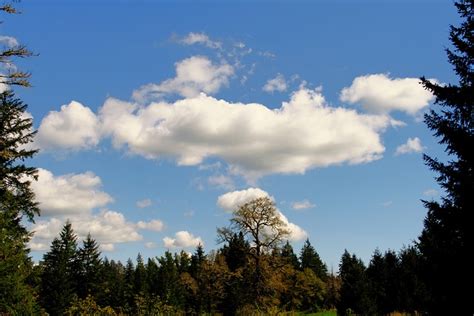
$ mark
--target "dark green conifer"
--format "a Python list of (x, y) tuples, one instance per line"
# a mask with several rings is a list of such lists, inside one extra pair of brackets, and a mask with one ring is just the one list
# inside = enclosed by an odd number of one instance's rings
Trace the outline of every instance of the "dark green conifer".
[[(423, 201), (429, 212), (425, 218), (423, 231), (419, 239), (418, 245), (425, 263), (424, 278), (431, 298), (427, 307), (429, 313), (442, 315), (453, 314), (472, 315), (474, 311), (471, 292), (464, 289), (470, 288), (474, 277), (470, 256), (473, 247), (474, 221), (474, 114), (473, 110), (474, 82), (474, 0), (462, 0), (455, 3), (462, 20), (460, 27), (451, 26), (450, 37), (453, 48), (447, 50), (448, 59), (459, 79), (458, 84), (438, 84), (422, 78), (424, 87), (435, 95), (439, 109), (434, 109), (425, 115), (425, 123), (433, 131), (435, 136), (440, 138), (440, 144), (444, 145), (449, 158), (445, 163), (433, 157), (423, 156), (427, 165), (438, 174), (436, 180), (444, 190), (445, 196), (439, 201)], [(452, 274), (456, 271), (461, 271), (462, 276)]]

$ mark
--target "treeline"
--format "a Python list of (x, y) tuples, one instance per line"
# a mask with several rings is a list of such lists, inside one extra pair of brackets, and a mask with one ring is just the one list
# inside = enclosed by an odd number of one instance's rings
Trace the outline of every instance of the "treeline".
[(204, 313), (231, 315), (237, 314), (246, 315), (258, 312), (269, 313), (280, 311), (313, 311), (335, 308), (341, 286), (339, 278), (328, 273), (325, 265), (310, 242), (306, 241), (298, 256), (288, 242), (282, 246), (262, 256), (260, 270), (264, 290), (257, 294), (255, 264), (250, 255), (252, 248), (242, 233), (233, 235), (220, 249), (206, 254), (200, 244), (191, 255), (183, 251), (173, 254), (167, 250), (162, 257), (150, 258), (145, 262), (139, 253), (135, 262), (130, 259), (124, 264), (119, 261), (101, 259), (99, 247), (95, 240), (89, 235), (79, 247), (71, 223), (67, 223), (44, 256), (44, 260), (34, 267), (35, 283), (31, 285), (38, 290), (40, 304), (49, 315), (78, 315), (98, 312), (113, 315), (117, 314), (138, 315), (177, 314), (198, 315)]
[(139, 253), (135, 262), (130, 259), (124, 264), (119, 261), (102, 259), (98, 244), (89, 234), (79, 247), (71, 223), (66, 223), (58, 237), (53, 241), (50, 249), (44, 256), (44, 260), (34, 267), (33, 287), (37, 288), (41, 305), (49, 315), (78, 315), (98, 313), (108, 315), (142, 315), (175, 314), (198, 315), (203, 314), (246, 315), (258, 313), (267, 314), (289, 311), (312, 312), (335, 309), (342, 315), (385, 315), (396, 311), (411, 314), (425, 310), (425, 304), (428, 300), (428, 293), (419, 276), (421, 272), (420, 253), (413, 247), (406, 248), (397, 253), (375, 251), (368, 267), (357, 257), (346, 252), (342, 255), (338, 275), (331, 274), (310, 242), (306, 240), (298, 256), (288, 242), (261, 256), (261, 291), (257, 294), (256, 267), (251, 255), (252, 248), (242, 233), (236, 233), (219, 249), (206, 254), (200, 244), (191, 255), (183, 251), (173, 254), (167, 250), (162, 257), (150, 258), (145, 262)]

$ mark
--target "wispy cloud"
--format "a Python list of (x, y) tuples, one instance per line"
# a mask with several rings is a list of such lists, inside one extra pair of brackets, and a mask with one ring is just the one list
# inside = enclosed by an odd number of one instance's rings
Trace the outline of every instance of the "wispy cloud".
[(177, 39), (177, 42), (183, 45), (191, 45), (200, 44), (213, 49), (221, 49), (222, 47), (222, 43), (218, 41), (213, 40), (206, 34), (202, 32), (191, 32), (186, 35), (186, 36)]
[(271, 79), (269, 79), (263, 87), (262, 90), (266, 92), (271, 93), (276, 92), (274, 91), (282, 92), (286, 91), (288, 87), (287, 83), (283, 75), (282, 74), (278, 74), (275, 78)]
[(413, 138), (408, 138), (407, 142), (406, 143), (401, 145), (396, 148), (395, 155), (399, 155), (413, 153), (418, 153), (422, 152), (425, 148), (422, 144), (420, 139), (417, 137)]
[(315, 204), (310, 202), (308, 199), (303, 199), (305, 200), (293, 202), (291, 206), (294, 210), (301, 210), (308, 209), (316, 207), (316, 205)]
[(435, 189), (428, 189), (423, 192), (424, 197), (425, 196), (430, 197), (435, 197), (439, 196), (439, 191)]
[(148, 207), (152, 205), (152, 201), (151, 200), (147, 198), (147, 199), (140, 200), (136, 202), (136, 206), (140, 208), (144, 208)]

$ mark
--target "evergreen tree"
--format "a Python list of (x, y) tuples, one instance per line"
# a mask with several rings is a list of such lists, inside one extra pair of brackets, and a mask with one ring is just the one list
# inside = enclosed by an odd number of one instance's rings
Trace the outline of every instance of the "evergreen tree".
[(338, 315), (349, 315), (352, 313), (363, 315), (370, 315), (375, 313), (373, 303), (370, 296), (368, 280), (363, 262), (354, 255), (351, 256), (346, 249), (342, 257), (339, 270), (341, 281), (340, 299), (337, 305), (337, 309)]
[(195, 252), (194, 253), (191, 257), (190, 272), (192, 277), (196, 279), (198, 276), (200, 270), (203, 263), (206, 258), (203, 247), (200, 243), (196, 248)]
[(371, 295), (377, 310), (377, 314), (385, 315), (400, 309), (400, 284), (399, 280), (400, 276), (400, 269), (398, 256), (392, 251), (387, 251), (383, 256), (378, 249), (374, 253), (371, 261), (367, 269), (367, 275), (370, 285)]
[(301, 267), (303, 271), (306, 267), (312, 270), (321, 280), (325, 281), (327, 278), (327, 274), (328, 274), (326, 265), (322, 261), (319, 255), (311, 244), (308, 238), (304, 244), (301, 250), (300, 257)]
[(224, 256), (227, 264), (230, 270), (234, 271), (239, 268), (243, 268), (247, 262), (247, 255), (250, 251), (250, 247), (248, 242), (244, 238), (244, 236), (242, 232), (234, 233), (228, 241), (228, 244), (222, 248), (222, 253)]
[[(32, 269), (32, 263), (28, 255), (29, 251), (26, 245), (31, 236), (22, 224), (22, 219), (24, 215), (28, 220), (33, 221), (34, 216), (39, 214), (39, 210), (34, 200), (34, 195), (30, 187), (30, 181), (36, 177), (36, 169), (25, 165), (24, 161), (34, 155), (38, 151), (27, 149), (27, 145), (32, 142), (35, 133), (32, 129), (32, 120), (26, 116), (26, 105), (14, 97), (14, 93), (10, 89), (11, 85), (29, 86), (29, 74), (16, 70), (11, 66), (15, 57), (21, 58), (31, 56), (31, 52), (21, 45), (5, 45), (0, 50), (0, 86), (7, 89), (0, 94), (0, 314), (32, 314), (38, 307), (35, 300), (33, 288), (28, 285), (26, 281)], [(1, 13), (17, 13), (11, 5), (3, 4), (0, 8)]]
[(160, 286), (159, 285), (159, 278), (158, 274), (159, 268), (156, 262), (153, 258), (149, 258), (146, 266), (147, 284), (148, 291), (151, 296), (156, 296), (158, 295)]
[(422, 275), (422, 268), (421, 256), (418, 249), (415, 247), (409, 247), (401, 250), (399, 254), (400, 266), (398, 278), (400, 283), (400, 291), (399, 289), (400, 301), (399, 310), (408, 313), (413, 314), (418, 311), (422, 311), (428, 299), (425, 285), (420, 276)]
[(167, 250), (164, 255), (158, 259), (159, 265), (159, 280), (160, 288), (159, 295), (165, 304), (172, 305), (177, 307), (181, 306), (182, 300), (182, 293), (180, 284), (179, 280), (180, 278), (177, 266), (172, 254)]
[(287, 241), (281, 250), (281, 254), (280, 254), (284, 261), (289, 264), (295, 269), (299, 269), (300, 265), (298, 258), (294, 252), (293, 248), (289, 242), (290, 241)]
[(33, 156), (37, 151), (24, 149), (24, 145), (29, 144), (33, 140), (32, 122), (30, 118), (25, 117), (26, 105), (14, 97), (13, 91), (6, 91), (0, 94), (0, 313), (9, 313), (13, 311), (24, 311), (26, 315), (36, 308), (33, 289), (25, 282), (32, 268), (32, 263), (28, 255), (29, 251), (26, 245), (30, 238), (30, 235), (21, 222), (24, 215), (32, 221), (35, 214), (39, 214), (39, 210), (34, 200), (34, 194), (30, 187), (30, 181), (23, 180), (36, 177), (36, 169), (23, 164), (24, 160)]
[[(430, 298), (428, 310), (431, 314), (452, 314), (473, 315), (474, 307), (471, 301), (471, 292), (464, 289), (470, 288), (473, 279), (473, 270), (470, 263), (469, 255), (473, 248), (474, 176), (474, 115), (473, 111), (474, 77), (474, 0), (459, 0), (455, 4), (463, 21), (459, 27), (451, 26), (450, 37), (454, 49), (447, 49), (448, 58), (460, 80), (457, 84), (438, 84), (422, 78), (423, 86), (435, 95), (437, 104), (442, 108), (438, 111), (432, 110), (425, 117), (425, 123), (433, 131), (435, 136), (440, 138), (440, 143), (446, 146), (446, 151), (450, 158), (449, 162), (442, 162), (435, 158), (424, 155), (426, 165), (439, 174), (436, 179), (445, 191), (445, 195), (440, 202), (432, 201), (423, 201), (428, 211), (424, 224), (424, 228), (419, 240), (418, 245), (425, 262), (424, 272)], [(453, 271), (462, 271), (463, 276), (453, 276)]]
[(147, 291), (147, 285), (146, 278), (147, 280), (146, 270), (143, 259), (140, 253), (139, 253), (137, 257), (137, 265), (135, 269), (134, 276), (134, 293), (138, 295), (144, 295)]
[(124, 276), (124, 286), (123, 290), (124, 296), (124, 301), (122, 304), (126, 312), (131, 313), (135, 312), (135, 294), (134, 290), (135, 278), (135, 270), (134, 265), (131, 259), (129, 258), (125, 267)]
[(58, 238), (54, 239), (51, 246), (50, 251), (45, 254), (43, 260), (43, 268), (41, 288), (41, 297), (42, 305), (50, 315), (61, 315), (65, 312), (77, 295), (76, 290), (77, 283), (76, 278), (78, 269), (77, 250), (77, 237), (73, 231), (71, 223), (68, 221), (64, 226)]
[(101, 272), (102, 262), (100, 258), (101, 254), (97, 243), (89, 233), (83, 242), (83, 246), (78, 250), (78, 271), (76, 271), (77, 276), (78, 294), (80, 298), (86, 298), (89, 294), (96, 298), (96, 295), (99, 291), (101, 285), (102, 271)]

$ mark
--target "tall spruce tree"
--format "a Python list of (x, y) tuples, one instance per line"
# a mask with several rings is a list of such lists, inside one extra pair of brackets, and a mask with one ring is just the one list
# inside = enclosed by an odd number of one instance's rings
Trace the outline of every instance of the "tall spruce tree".
[(319, 255), (311, 244), (308, 238), (304, 244), (301, 250), (300, 256), (301, 268), (303, 269), (308, 268), (312, 270), (318, 277), (324, 281), (327, 279), (328, 272), (325, 264), (321, 260)]
[(281, 256), (285, 263), (289, 264), (295, 269), (299, 269), (300, 265), (298, 258), (294, 252), (293, 248), (289, 242), (290, 241), (287, 241), (281, 250)]
[(77, 256), (77, 237), (73, 231), (71, 223), (68, 220), (60, 233), (59, 238), (55, 238), (52, 243), (50, 251), (45, 254), (42, 264), (43, 268), (41, 288), (41, 297), (42, 305), (50, 315), (61, 315), (65, 312), (77, 295), (76, 290), (77, 282), (76, 278), (78, 269), (79, 271)]
[(342, 256), (339, 268), (339, 273), (341, 280), (340, 299), (337, 305), (337, 311), (338, 315), (351, 315), (354, 313), (358, 315), (371, 315), (375, 314), (375, 307), (369, 291), (369, 284), (364, 263), (354, 255), (351, 256), (347, 250), (346, 250)]
[[(27, 149), (27, 145), (32, 142), (35, 133), (32, 128), (32, 119), (26, 115), (27, 106), (17, 98), (10, 89), (11, 85), (29, 86), (29, 74), (15, 70), (12, 66), (15, 57), (20, 58), (31, 56), (31, 52), (21, 45), (15, 45), (5, 44), (0, 50), (0, 103), (0, 314), (33, 314), (38, 308), (32, 287), (28, 285), (26, 281), (32, 270), (32, 265), (27, 244), (31, 236), (21, 222), (24, 216), (32, 222), (35, 215), (39, 215), (39, 210), (34, 200), (34, 194), (30, 187), (30, 181), (36, 177), (36, 169), (25, 165), (24, 161), (35, 154), (36, 150)], [(16, 13), (15, 9), (9, 4), (0, 5), (0, 13)]]
[(0, 94), (0, 314), (23, 311), (28, 315), (36, 306), (32, 288), (26, 284), (26, 280), (32, 268), (32, 262), (28, 255), (29, 251), (27, 244), (31, 236), (21, 222), (24, 216), (33, 221), (34, 214), (39, 214), (39, 210), (34, 200), (34, 194), (30, 187), (30, 181), (26, 179), (36, 176), (36, 169), (25, 165), (23, 161), (32, 156), (37, 151), (24, 149), (24, 145), (31, 142), (34, 134), (31, 130), (32, 126), (32, 120), (25, 117), (26, 105), (14, 97), (13, 91), (6, 91)]
[(102, 275), (102, 262), (100, 256), (99, 246), (89, 233), (78, 252), (78, 271), (75, 272), (77, 276), (77, 287), (79, 298), (85, 298), (90, 295), (96, 298), (96, 296), (100, 290)]
[(473, 248), (474, 178), (474, 116), (473, 107), (474, 85), (474, 0), (462, 0), (455, 3), (462, 20), (460, 27), (451, 26), (450, 37), (454, 49), (447, 49), (448, 59), (459, 78), (459, 83), (443, 85), (421, 78), (424, 87), (435, 95), (439, 110), (431, 110), (425, 117), (425, 123), (433, 131), (435, 136), (440, 138), (440, 143), (446, 146), (445, 150), (449, 156), (449, 161), (443, 162), (435, 158), (425, 155), (424, 158), (427, 165), (438, 174), (436, 180), (445, 191), (445, 195), (440, 202), (434, 201), (423, 201), (428, 211), (424, 224), (424, 228), (419, 240), (418, 245), (425, 263), (424, 273), (430, 299), (427, 309), (432, 314), (452, 314), (473, 315), (472, 292), (464, 289), (472, 287), (473, 271), (470, 256)]

